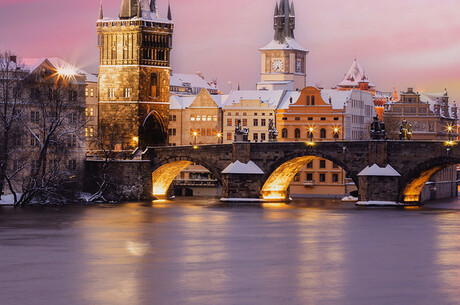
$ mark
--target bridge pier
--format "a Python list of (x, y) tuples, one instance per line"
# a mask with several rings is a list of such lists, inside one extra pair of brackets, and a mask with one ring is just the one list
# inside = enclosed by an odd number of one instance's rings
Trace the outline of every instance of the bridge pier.
[(399, 202), (398, 194), (400, 175), (395, 169), (389, 165), (385, 167), (380, 167), (376, 164), (367, 167), (358, 174), (358, 200), (357, 205), (362, 206), (396, 206), (401, 205)]

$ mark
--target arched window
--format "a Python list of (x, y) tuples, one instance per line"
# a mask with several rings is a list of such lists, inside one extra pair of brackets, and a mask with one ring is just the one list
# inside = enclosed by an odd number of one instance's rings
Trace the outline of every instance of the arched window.
[(287, 138), (288, 136), (288, 132), (286, 128), (285, 128), (283, 129), (282, 130), (282, 138)]
[(310, 105), (310, 96), (307, 96), (306, 105)]
[(326, 129), (322, 128), (320, 131), (320, 138), (324, 139), (325, 137), (326, 139)]
[(335, 139), (339, 139), (339, 132), (334, 132), (333, 135), (334, 140)]
[(296, 128), (295, 131), (295, 138), (300, 138), (300, 129)]
[(311, 96), (311, 105), (315, 105), (315, 96)]

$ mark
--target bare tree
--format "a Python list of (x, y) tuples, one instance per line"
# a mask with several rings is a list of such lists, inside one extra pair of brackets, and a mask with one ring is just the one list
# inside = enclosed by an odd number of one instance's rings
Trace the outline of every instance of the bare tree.
[(7, 171), (10, 164), (10, 157), (14, 150), (20, 140), (20, 135), (18, 132), (18, 119), (20, 115), (19, 107), (20, 99), (23, 90), (22, 81), (26, 74), (22, 66), (17, 63), (17, 58), (11, 52), (7, 51), (0, 54), (0, 200), (2, 195), (7, 176)]
[(24, 92), (21, 104), (22, 112), (17, 118), (20, 122), (23, 129), (23, 135), (26, 141), (23, 146), (23, 152), (15, 162), (19, 165), (14, 166), (10, 174), (5, 176), (11, 192), (14, 196), (16, 205), (22, 205), (37, 201), (44, 203), (51, 202), (65, 202), (72, 194), (73, 186), (78, 182), (77, 171), (77, 160), (83, 160), (85, 151), (83, 130), (85, 123), (84, 76), (63, 75), (44, 64), (42, 68), (27, 75), (22, 81)]
[(390, 115), (384, 115), (384, 121), (386, 130), (387, 138), (391, 140), (395, 140), (399, 139), (399, 135), (401, 122), (397, 117)]
[[(100, 128), (90, 142), (91, 148), (95, 149), (94, 156), (99, 162), (100, 167), (98, 167), (97, 175), (93, 177), (94, 181), (98, 187), (96, 192), (87, 200), (91, 202), (98, 201), (107, 201), (106, 197), (107, 190), (116, 188), (114, 185), (115, 179), (111, 173), (111, 169), (114, 161), (127, 158), (131, 158), (132, 154), (122, 150), (121, 147), (124, 147), (124, 143), (127, 135), (125, 129), (114, 120), (105, 119), (100, 121)], [(117, 117), (116, 113), (113, 117)]]

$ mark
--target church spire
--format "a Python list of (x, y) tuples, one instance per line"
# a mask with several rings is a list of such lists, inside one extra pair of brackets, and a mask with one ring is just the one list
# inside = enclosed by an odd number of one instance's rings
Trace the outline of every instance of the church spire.
[(295, 16), (294, 2), (291, 2), (290, 15), (291, 16)]
[(167, 16), (168, 20), (170, 20), (171, 22), (172, 19), (171, 6), (169, 2), (168, 3), (168, 12)]
[(276, 4), (274, 14), (275, 17), (279, 15), (279, 11), (278, 2), (276, 2)]
[(102, 2), (101, 0), (100, 5), (99, 14), (98, 19), (101, 20), (104, 18), (103, 15), (103, 7)]

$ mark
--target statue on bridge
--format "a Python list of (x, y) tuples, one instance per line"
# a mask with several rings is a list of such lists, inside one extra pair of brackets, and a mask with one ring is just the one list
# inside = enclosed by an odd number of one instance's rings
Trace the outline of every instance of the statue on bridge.
[(277, 142), (278, 131), (277, 131), (275, 126), (274, 125), (273, 119), (270, 119), (269, 122), (268, 131), (269, 129), (269, 142)]
[(380, 122), (378, 116), (376, 116), (375, 115), (374, 120), (371, 124), (370, 134), (371, 138), (371, 139), (378, 140), (385, 140), (386, 138), (386, 131), (385, 124), (384, 122)]
[(412, 134), (412, 125), (407, 123), (408, 122), (404, 119), (400, 127), (400, 140), (411, 140)]
[(237, 142), (249, 142), (249, 128), (243, 128), (241, 123), (241, 119), (238, 119), (237, 124), (237, 125), (235, 128), (234, 141)]

